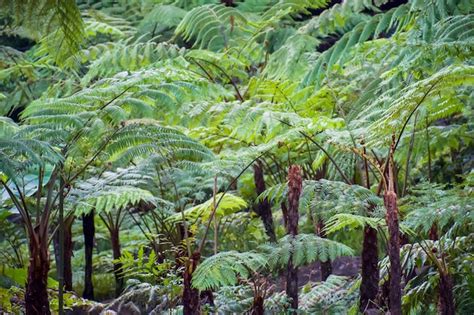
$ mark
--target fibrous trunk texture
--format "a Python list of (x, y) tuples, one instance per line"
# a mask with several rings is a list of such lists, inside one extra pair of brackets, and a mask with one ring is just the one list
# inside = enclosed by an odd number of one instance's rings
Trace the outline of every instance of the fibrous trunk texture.
[(83, 233), (84, 237), (85, 257), (85, 263), (84, 286), (83, 297), (87, 299), (94, 299), (94, 292), (92, 278), (93, 270), (93, 266), (92, 262), (95, 232), (94, 215), (94, 211), (82, 217), (83, 221)]
[[(288, 204), (289, 204), (287, 216), (287, 234), (294, 236), (298, 235), (298, 225), (299, 215), (298, 211), (299, 205), (299, 201), (302, 189), (302, 178), (299, 166), (294, 165), (289, 168), (288, 177)], [(293, 265), (293, 257), (291, 254), (290, 257), (287, 268), (286, 287), (286, 293), (289, 299), (291, 300), (290, 305), (293, 314), (296, 314), (296, 310), (298, 309), (298, 275), (297, 277), (298, 268)]]
[(455, 307), (453, 291), (453, 282), (452, 278), (449, 274), (444, 272), (440, 272), (439, 289), (439, 295), (438, 310), (440, 315), (455, 315)]
[(430, 240), (434, 240), (434, 241), (438, 240), (438, 234), (437, 225), (434, 223), (431, 227), (429, 232), (429, 236)]
[[(272, 217), (271, 207), (270, 203), (266, 199), (259, 202), (256, 207), (256, 211), (263, 223), (265, 231), (271, 242), (276, 242), (276, 237), (274, 229), (273, 216)], [(257, 196), (264, 192), (266, 188), (261, 162), (257, 160), (257, 163), (253, 165), (254, 171), (254, 179), (256, 190)]]
[(64, 258), (63, 262), (64, 270), (63, 274), (64, 280), (64, 286), (65, 290), (69, 291), (73, 291), (72, 272), (72, 257), (73, 253), (72, 230), (72, 226), (74, 219), (72, 215), (65, 220), (64, 233)]
[(384, 202), (386, 209), (386, 218), (389, 234), (388, 254), (390, 262), (389, 287), (389, 308), (392, 315), (401, 315), (401, 276), (400, 253), (399, 228), (397, 202), (397, 196), (395, 192), (389, 189), (384, 195)]
[(186, 262), (184, 274), (183, 273), (184, 286), (182, 299), (183, 307), (183, 311), (184, 315), (200, 315), (200, 300), (199, 291), (192, 287), (192, 277), (193, 273), (196, 269), (200, 259), (200, 252), (194, 252), (191, 258)]
[(263, 315), (264, 313), (264, 299), (260, 296), (258, 296), (254, 298), (252, 308), (250, 314), (253, 315)]
[(378, 255), (377, 230), (366, 225), (364, 232), (363, 247), (361, 257), (362, 264), (360, 294), (360, 310), (362, 313), (368, 310), (377, 308), (375, 301), (379, 288), (379, 278)]
[(47, 315), (51, 314), (49, 307), (49, 303), (47, 287), (47, 281), (50, 263), (49, 260), (48, 244), (47, 240), (38, 239), (38, 242), (35, 241), (33, 236), (30, 236), (29, 243), (30, 261), (29, 259), (28, 275), (25, 296), (25, 310), (27, 315)]
[[(112, 245), (113, 259), (116, 260), (120, 258), (121, 256), (121, 247), (119, 237), (119, 232), (118, 228), (116, 229), (112, 229), (111, 232), (111, 241)], [(119, 296), (122, 290), (123, 286), (123, 278), (121, 274), (122, 270), (122, 265), (120, 262), (116, 262), (115, 264), (114, 262), (114, 273), (116, 285), (116, 295)]]

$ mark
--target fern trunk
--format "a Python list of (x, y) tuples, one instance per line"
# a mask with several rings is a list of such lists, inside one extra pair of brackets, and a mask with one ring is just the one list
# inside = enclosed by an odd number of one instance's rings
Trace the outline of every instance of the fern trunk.
[[(271, 206), (267, 199), (258, 202), (256, 207), (256, 211), (261, 219), (265, 229), (265, 231), (271, 242), (276, 242), (276, 236), (275, 234), (273, 218), (271, 210)], [(259, 195), (265, 191), (266, 189), (262, 167), (260, 161), (257, 161), (257, 163), (253, 165), (254, 171), (254, 179), (256, 190), (257, 195)]]
[(455, 307), (453, 289), (453, 280), (450, 274), (445, 272), (440, 272), (439, 288), (439, 292), (438, 311), (440, 315), (455, 315)]
[(64, 243), (64, 259), (63, 263), (64, 271), (63, 275), (64, 277), (64, 286), (65, 290), (69, 291), (73, 291), (72, 270), (72, 257), (73, 253), (72, 232), (72, 224), (74, 219), (75, 218), (71, 216), (70, 218), (67, 218), (65, 226)]
[(264, 299), (260, 296), (256, 296), (258, 297), (254, 297), (252, 308), (250, 312), (251, 315), (263, 315), (264, 313)]
[[(299, 201), (302, 189), (302, 178), (299, 166), (294, 165), (289, 168), (288, 179), (288, 204), (289, 204), (287, 216), (287, 234), (294, 236), (298, 235), (298, 225), (299, 215), (298, 211), (299, 205)], [(296, 310), (298, 309), (298, 268), (293, 263), (293, 255), (290, 256), (287, 268), (286, 281), (286, 293), (290, 301), (290, 305), (293, 314), (296, 314)]]
[(92, 279), (93, 269), (93, 257), (94, 237), (95, 233), (94, 214), (94, 210), (88, 214), (83, 216), (83, 227), (85, 258), (84, 288), (83, 297), (87, 299), (94, 299), (94, 292)]
[(362, 264), (360, 294), (360, 303), (359, 308), (361, 312), (371, 309), (376, 309), (377, 305), (375, 303), (379, 288), (379, 278), (378, 255), (377, 230), (367, 225), (364, 230), (363, 249), (362, 248), (361, 258)]
[(401, 315), (401, 275), (400, 252), (399, 229), (397, 202), (397, 196), (395, 192), (389, 189), (384, 195), (384, 202), (386, 209), (386, 219), (389, 233), (388, 254), (390, 262), (389, 289), (389, 308), (392, 315)]
[[(38, 239), (38, 242), (35, 242), (34, 237), (30, 235), (29, 242), (29, 248), (30, 256), (25, 296), (25, 310), (27, 315), (47, 315), (51, 314), (49, 306), (49, 303), (47, 287), (47, 281), (50, 263), (49, 260), (48, 244), (47, 240)], [(38, 238), (39, 234), (35, 234)]]
[[(72, 291), (72, 267), (71, 263), (73, 251), (72, 236), (72, 224), (75, 217), (69, 216), (64, 223), (64, 234), (63, 261), (63, 277), (64, 289), (68, 291)], [(56, 265), (59, 266), (59, 261), (60, 249), (59, 251), (60, 244), (59, 235), (59, 231), (55, 234), (54, 241), (55, 257), (56, 261)]]
[(433, 224), (430, 229), (429, 232), (429, 238), (430, 240), (434, 240), (434, 241), (438, 240), (438, 231), (436, 223), (433, 223)]
[[(332, 274), (332, 263), (330, 259), (326, 260), (328, 261), (321, 261), (320, 264), (321, 280), (324, 281)], [(324, 231), (324, 223), (321, 219), (320, 221), (319, 219), (317, 233), (321, 238), (326, 238), (326, 234)]]
[(200, 253), (196, 251), (193, 254), (191, 258), (186, 261), (185, 270), (183, 276), (184, 284), (182, 300), (183, 308), (183, 315), (200, 315), (200, 301), (199, 290), (192, 287), (192, 276), (198, 265), (200, 258)]
[[(115, 260), (119, 259), (121, 255), (121, 247), (119, 237), (119, 230), (118, 228), (114, 228), (110, 231), (111, 235), (111, 242), (112, 246), (113, 258)], [(115, 262), (114, 265), (114, 273), (116, 285), (115, 290), (116, 288), (116, 295), (119, 296), (122, 290), (123, 286), (123, 278), (121, 274), (122, 270), (122, 264), (119, 262)]]

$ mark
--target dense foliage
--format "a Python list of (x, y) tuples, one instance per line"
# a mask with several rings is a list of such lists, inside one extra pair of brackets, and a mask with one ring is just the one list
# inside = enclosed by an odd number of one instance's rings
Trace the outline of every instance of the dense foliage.
[(95, 314), (197, 314), (201, 313), (300, 314), (474, 314), (474, 259), (473, 164), (474, 6), (471, 0), (53, 0), (1, 0), (0, 8), (0, 313), (50, 314), (81, 310)]

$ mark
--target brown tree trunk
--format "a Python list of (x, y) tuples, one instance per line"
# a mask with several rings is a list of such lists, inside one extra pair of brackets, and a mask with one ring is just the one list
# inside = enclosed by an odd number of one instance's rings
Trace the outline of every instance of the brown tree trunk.
[[(289, 168), (288, 177), (288, 204), (289, 204), (287, 216), (287, 234), (295, 237), (298, 233), (298, 226), (299, 214), (298, 212), (300, 195), (302, 190), (302, 178), (300, 169), (298, 165), (293, 165)], [(293, 255), (290, 255), (290, 257), (287, 268), (286, 287), (286, 293), (289, 299), (291, 300), (290, 305), (292, 309), (291, 313), (295, 315), (298, 308), (298, 268), (293, 265)]]
[(74, 216), (70, 216), (65, 220), (64, 241), (64, 259), (63, 263), (64, 265), (64, 270), (63, 274), (64, 278), (64, 286), (65, 290), (69, 291), (73, 291), (72, 270), (72, 257), (73, 253), (72, 230), (72, 225), (74, 220)]
[(433, 224), (430, 229), (429, 232), (429, 238), (430, 240), (434, 240), (434, 241), (438, 240), (438, 231), (436, 223), (433, 223)]
[[(120, 258), (121, 256), (121, 248), (119, 236), (119, 229), (117, 228), (112, 228), (111, 232), (110, 230), (111, 236), (111, 242), (112, 246), (113, 258), (115, 260)], [(123, 286), (123, 277), (121, 274), (122, 270), (122, 265), (120, 262), (116, 262), (115, 264), (114, 262), (114, 273), (116, 285), (116, 295), (119, 296), (122, 290)]]
[(252, 315), (263, 315), (264, 313), (264, 299), (260, 296), (258, 296), (254, 298), (252, 307), (250, 313)]
[[(270, 242), (276, 242), (276, 237), (274, 227), (273, 218), (271, 210), (271, 206), (267, 199), (258, 202), (256, 208), (256, 212), (262, 220), (266, 233), (269, 238)], [(253, 166), (254, 170), (254, 180), (256, 188), (257, 196), (264, 192), (266, 188), (261, 162), (257, 161)]]
[(192, 277), (193, 273), (196, 269), (200, 259), (200, 253), (196, 251), (189, 260), (186, 261), (185, 271), (183, 275), (184, 285), (182, 300), (183, 308), (183, 315), (200, 315), (200, 300), (199, 291), (192, 287)]
[(393, 164), (392, 157), (390, 157), (388, 175), (387, 180), (388, 184), (388, 188), (384, 195), (384, 203), (386, 210), (386, 220), (389, 234), (388, 247), (388, 254), (390, 262), (389, 287), (389, 309), (392, 315), (401, 315), (401, 275), (400, 252), (400, 245), (399, 234), (400, 236), (398, 217), (397, 196), (394, 190), (393, 171)]
[(362, 313), (367, 310), (377, 308), (375, 301), (378, 293), (379, 285), (378, 249), (377, 236), (377, 230), (368, 226), (367, 225), (364, 229), (363, 247), (361, 256), (362, 266), (360, 292), (360, 303), (359, 308)]
[(47, 287), (47, 281), (50, 263), (49, 260), (48, 244), (47, 240), (43, 240), (39, 239), (39, 244), (35, 242), (32, 235), (30, 235), (29, 242), (29, 247), (30, 257), (28, 269), (28, 275), (25, 296), (25, 310), (27, 315), (47, 315), (51, 314), (49, 307), (49, 303)]
[(455, 307), (453, 291), (453, 282), (452, 278), (449, 274), (444, 272), (440, 272), (439, 288), (439, 292), (438, 311), (440, 315), (455, 315)]
[[(332, 274), (332, 264), (331, 260), (328, 259), (327, 261), (321, 261), (320, 263), (321, 279), (322, 281), (326, 281), (328, 277)], [(322, 238), (326, 238), (326, 234), (324, 231), (324, 222), (321, 220), (318, 221), (317, 234)]]
[(83, 297), (87, 299), (94, 299), (94, 292), (92, 279), (93, 269), (93, 263), (92, 259), (93, 257), (94, 237), (95, 233), (94, 214), (94, 210), (88, 214), (82, 216), (83, 222), (83, 233), (84, 237), (85, 257), (85, 263), (84, 286)]
[[(63, 279), (64, 289), (67, 291), (72, 291), (72, 274), (71, 263), (73, 247), (72, 240), (72, 225), (74, 218), (73, 216), (68, 216), (64, 221), (64, 236), (63, 259)], [(60, 249), (59, 231), (57, 231), (54, 236), (54, 249), (56, 265), (58, 270), (60, 265), (59, 261)], [(58, 279), (59, 277), (59, 269), (58, 271)]]

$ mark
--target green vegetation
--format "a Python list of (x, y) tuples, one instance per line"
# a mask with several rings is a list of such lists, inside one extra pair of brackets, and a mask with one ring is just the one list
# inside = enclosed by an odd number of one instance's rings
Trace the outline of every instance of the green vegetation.
[(468, 0), (39, 0), (1, 0), (0, 8), (0, 313), (27, 314), (66, 314), (81, 311), (92, 314), (347, 314), (474, 314), (474, 273), (472, 267), (474, 247), (473, 94), (474, 4)]

